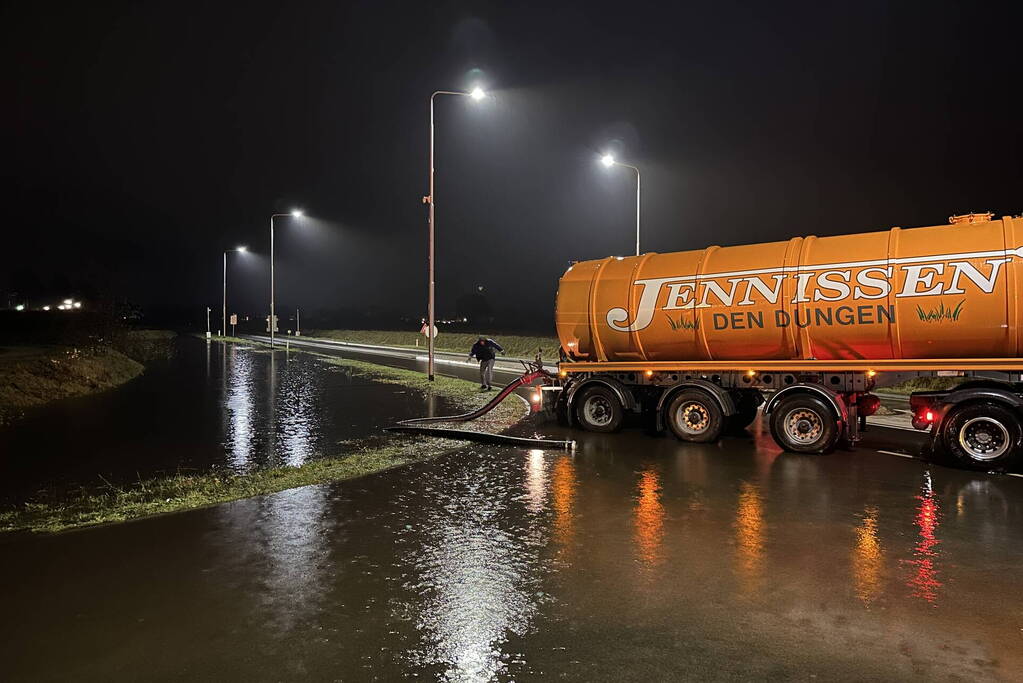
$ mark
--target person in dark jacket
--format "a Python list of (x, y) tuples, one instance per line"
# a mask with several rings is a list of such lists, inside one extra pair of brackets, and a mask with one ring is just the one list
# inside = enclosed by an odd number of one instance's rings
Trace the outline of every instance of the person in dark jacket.
[(494, 363), (495, 365), (495, 351), (499, 352), (503, 354), (504, 350), (497, 342), (484, 336), (480, 336), (469, 352), (468, 359), (476, 358), (480, 364), (481, 391), (488, 391), (492, 389), (491, 385)]

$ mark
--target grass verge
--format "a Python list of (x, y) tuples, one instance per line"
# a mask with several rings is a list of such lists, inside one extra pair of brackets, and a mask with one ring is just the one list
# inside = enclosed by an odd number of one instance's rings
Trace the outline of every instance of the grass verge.
[(902, 394), (907, 395), (917, 391), (931, 391), (952, 389), (961, 384), (976, 378), (959, 376), (926, 376), (913, 378), (892, 386), (878, 387), (876, 391), (882, 393)]
[(144, 366), (139, 362), (110, 347), (79, 348), (60, 346), (39, 347), (7, 347), (0, 350), (0, 425), (18, 418), (27, 409), (55, 400), (94, 393), (123, 384), (142, 373)]
[[(423, 439), (413, 435), (389, 435), (384, 437), (340, 444), (343, 453), (314, 459), (300, 466), (267, 469), (241, 475), (230, 475), (220, 472), (174, 475), (142, 481), (121, 487), (110, 485), (98, 492), (81, 491), (56, 500), (39, 499), (0, 513), (0, 532), (25, 531), (48, 533), (193, 509), (307, 485), (346, 480), (439, 455), (464, 443), (447, 439)], [(466, 410), (485, 404), (494, 394), (480, 394), (473, 382), (440, 376), (432, 384), (417, 372), (312, 353), (336, 371), (357, 374), (375, 381), (405, 386), (444, 398), (449, 405)], [(526, 410), (519, 399), (511, 397), (485, 417), (463, 426), (478, 431), (501, 431), (508, 428), (524, 416)]]
[[(426, 346), (426, 337), (415, 331), (345, 330), (313, 330), (307, 336), (347, 342), (413, 348), (419, 343), (419, 347)], [(482, 331), (501, 345), (508, 356), (522, 358), (532, 358), (540, 347), (543, 358), (549, 360), (557, 360), (560, 346), (559, 339), (551, 336), (504, 335)], [(467, 354), (478, 337), (478, 334), (442, 332), (437, 335), (435, 346), (436, 350), (463, 353)]]
[(60, 344), (0, 347), (0, 425), (13, 421), (22, 415), (27, 409), (56, 400), (95, 393), (118, 386), (136, 377), (144, 371), (144, 363), (170, 356), (173, 348), (171, 341), (177, 334), (159, 330), (125, 330), (104, 338), (77, 345), (66, 343)]

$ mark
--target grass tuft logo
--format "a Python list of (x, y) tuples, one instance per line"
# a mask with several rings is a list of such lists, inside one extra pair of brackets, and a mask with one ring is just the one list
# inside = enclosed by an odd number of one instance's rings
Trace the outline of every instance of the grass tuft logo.
[(699, 320), (693, 320), (683, 314), (676, 320), (669, 315), (665, 314), (672, 331), (683, 330), (695, 330), (699, 329)]
[(930, 323), (946, 321), (955, 322), (959, 320), (966, 299), (962, 299), (954, 308), (945, 308), (944, 301), (940, 301), (938, 307), (932, 307), (926, 311), (918, 304), (916, 308), (919, 319), (924, 322)]

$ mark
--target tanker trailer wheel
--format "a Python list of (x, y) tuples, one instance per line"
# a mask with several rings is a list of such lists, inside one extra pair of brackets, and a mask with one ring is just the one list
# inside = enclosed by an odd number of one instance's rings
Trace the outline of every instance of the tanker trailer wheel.
[(1023, 448), (1023, 433), (1018, 416), (1004, 406), (989, 402), (964, 405), (953, 409), (945, 419), (941, 429), (942, 442), (945, 448), (960, 464), (975, 469), (1004, 469), (1020, 459)]
[(716, 441), (720, 436), (725, 425), (725, 417), (715, 398), (706, 392), (696, 389), (686, 389), (678, 393), (669, 404), (665, 418), (671, 430), (677, 438), (687, 442), (704, 443)]
[(841, 431), (831, 409), (822, 401), (810, 395), (797, 395), (785, 400), (772, 411), (770, 423), (772, 435), (777, 444), (788, 452), (825, 454), (833, 451), (839, 439)]
[(576, 422), (588, 431), (608, 433), (618, 431), (624, 419), (624, 409), (615, 392), (605, 386), (595, 386), (585, 390), (579, 398), (574, 401)]

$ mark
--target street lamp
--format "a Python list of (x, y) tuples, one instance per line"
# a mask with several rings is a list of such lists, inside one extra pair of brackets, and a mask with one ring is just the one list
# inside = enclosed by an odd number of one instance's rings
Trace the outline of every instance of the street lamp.
[(429, 190), (429, 195), (422, 198), (423, 202), (429, 205), (428, 272), (428, 321), (426, 330), (428, 341), (428, 381), (434, 381), (435, 355), (434, 333), (435, 329), (435, 197), (434, 174), (434, 100), (439, 95), (466, 96), (476, 101), (482, 100), (487, 94), (480, 87), (475, 87), (471, 92), (437, 91), (430, 96)]
[(291, 217), (297, 219), (301, 218), (304, 214), (302, 210), (294, 209), (290, 212), (285, 214), (280, 213), (271, 215), (270, 220), (270, 273), (271, 277), (270, 300), (270, 317), (269, 321), (270, 339), (270, 347), (274, 348), (275, 299), (275, 279), (274, 266), (275, 260), (274, 253), (274, 218), (281, 217)]
[(617, 165), (629, 168), (635, 171), (637, 180), (636, 191), (636, 255), (640, 256), (640, 170), (635, 166), (616, 161), (613, 155), (607, 153), (600, 158), (600, 162), (607, 168)]
[(247, 246), (238, 246), (237, 248), (224, 250), (223, 257), (223, 289), (222, 312), (222, 329), (221, 327), (222, 336), (226, 337), (226, 294), (227, 272), (227, 256), (229, 252), (236, 252), (243, 253), (247, 251)]

